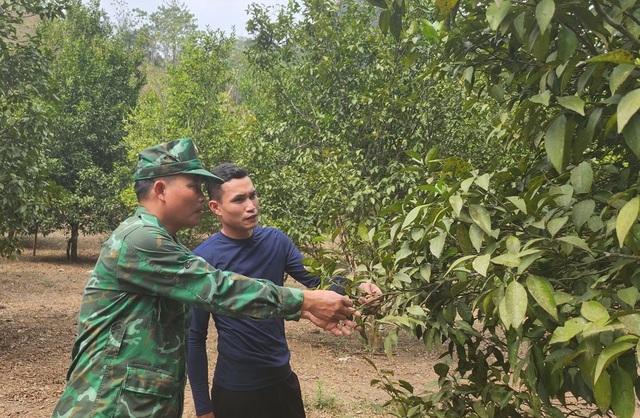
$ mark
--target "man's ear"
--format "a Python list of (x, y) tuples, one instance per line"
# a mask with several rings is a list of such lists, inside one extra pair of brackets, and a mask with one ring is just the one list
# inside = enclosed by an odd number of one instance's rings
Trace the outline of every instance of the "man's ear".
[(165, 201), (165, 197), (166, 183), (161, 179), (159, 179), (154, 182), (152, 189), (152, 193), (160, 200), (164, 202)]
[(208, 205), (211, 211), (215, 214), (219, 216), (220, 216), (220, 205), (218, 201), (216, 200), (210, 200), (208, 203)]

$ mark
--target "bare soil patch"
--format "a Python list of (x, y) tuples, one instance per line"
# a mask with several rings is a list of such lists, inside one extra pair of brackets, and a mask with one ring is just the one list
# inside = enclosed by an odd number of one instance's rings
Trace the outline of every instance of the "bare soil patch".
[[(25, 239), (25, 253), (16, 261), (0, 259), (0, 377), (0, 417), (8, 418), (28, 416), (45, 417), (50, 415), (63, 389), (72, 346), (76, 335), (77, 314), (83, 289), (96, 260), (102, 242), (107, 236), (79, 237), (79, 263), (66, 262), (64, 235), (57, 233), (43, 238), (39, 237), (36, 257), (31, 254), (32, 241)], [(379, 376), (364, 358), (370, 358), (379, 369), (393, 371), (395, 380), (404, 380), (412, 384), (418, 391), (433, 386), (437, 378), (432, 369), (438, 355), (426, 351), (421, 342), (401, 333), (398, 346), (393, 357), (367, 349), (357, 336), (340, 338), (319, 330), (306, 321), (287, 323), (288, 339), (292, 354), (292, 365), (301, 382), (308, 418), (347, 417), (380, 417), (389, 415), (375, 411), (373, 404), (382, 404), (389, 399), (384, 391), (369, 384)], [(208, 347), (210, 361), (216, 358), (216, 339), (213, 325)], [(188, 385), (184, 418), (195, 417)]]

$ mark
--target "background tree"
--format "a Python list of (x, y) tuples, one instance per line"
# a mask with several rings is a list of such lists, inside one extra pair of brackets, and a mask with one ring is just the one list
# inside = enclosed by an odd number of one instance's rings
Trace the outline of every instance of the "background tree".
[(139, 20), (143, 22), (140, 28), (140, 32), (144, 33), (148, 38), (148, 59), (156, 65), (162, 68), (167, 68), (168, 64), (174, 66), (178, 64), (181, 50), (188, 37), (197, 31), (197, 25), (195, 17), (188, 9), (185, 3), (177, 0), (167, 0), (153, 12), (149, 14), (139, 9), (133, 11)]
[(342, 230), (342, 242), (347, 243), (349, 236), (355, 236), (359, 222), (373, 220), (376, 214), (398, 197), (403, 196), (409, 186), (399, 167), (410, 159), (404, 151), (423, 152), (438, 144), (446, 155), (459, 155), (464, 158), (483, 154), (484, 140), (492, 127), (473, 122), (490, 117), (490, 107), (473, 106), (470, 110), (463, 108), (462, 92), (450, 78), (434, 78), (430, 75), (432, 47), (425, 43), (408, 54), (408, 43), (399, 43), (383, 36), (377, 28), (375, 8), (363, 2), (301, 1), (276, 10), (252, 4), (248, 30), (255, 38), (248, 51), (250, 63), (264, 74), (259, 89), (268, 91), (268, 105), (256, 109), (257, 127), (250, 133), (260, 144), (260, 159), (254, 158), (246, 164), (257, 173), (261, 192), (269, 196), (264, 205), (265, 214), (299, 243), (309, 243), (317, 234)]
[(49, 180), (50, 160), (47, 150), (51, 137), (51, 129), (47, 115), (48, 105), (52, 97), (52, 88), (49, 79), (51, 52), (44, 44), (42, 34), (37, 28), (39, 21), (60, 15), (65, 2), (46, 2), (27, 0), (19, 0), (0, 4), (0, 157), (4, 161), (0, 177), (0, 256), (11, 256), (19, 253), (18, 234), (23, 234), (39, 221), (53, 195), (58, 193)]
[(126, 150), (123, 143), (125, 119), (137, 101), (139, 91), (144, 82), (144, 78), (139, 69), (143, 55), (139, 50), (126, 48), (123, 39), (113, 34), (112, 29), (96, 1), (86, 5), (79, 1), (70, 2), (66, 18), (53, 22), (48, 28), (50, 40), (56, 49), (52, 80), (57, 88), (56, 92), (59, 100), (51, 115), (53, 140), (51, 146), (51, 155), (56, 161), (53, 179), (68, 191), (70, 195), (63, 202), (66, 209), (58, 219), (59, 226), (68, 226), (70, 230), (68, 257), (73, 260), (77, 257), (77, 240), (80, 231), (91, 233), (100, 232), (111, 229), (123, 215), (117, 201), (122, 185), (115, 184), (109, 180), (118, 164), (122, 164), (126, 157)]
[[(128, 148), (132, 151), (129, 157), (130, 164), (135, 164), (135, 156), (138, 151), (159, 142), (185, 137), (192, 137), (198, 145), (200, 157), (207, 166), (212, 166), (222, 161), (233, 160), (235, 156), (243, 152), (244, 147), (233, 138), (227, 136), (225, 127), (231, 118), (235, 104), (227, 92), (231, 82), (232, 74), (229, 67), (229, 56), (235, 38), (226, 36), (222, 31), (195, 31), (180, 47), (182, 51), (178, 65), (169, 65), (165, 75), (151, 88), (144, 92), (127, 126), (128, 134), (126, 140)], [(211, 224), (204, 221), (199, 230), (210, 232)], [(134, 201), (132, 195), (130, 201)]]

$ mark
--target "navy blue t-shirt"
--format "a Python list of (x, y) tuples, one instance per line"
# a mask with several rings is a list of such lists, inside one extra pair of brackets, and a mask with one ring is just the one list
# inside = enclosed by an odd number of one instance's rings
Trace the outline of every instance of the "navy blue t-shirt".
[[(205, 343), (208, 331), (209, 315), (213, 316), (218, 333), (218, 354), (214, 376), (215, 385), (232, 390), (257, 390), (279, 383), (287, 379), (291, 374), (289, 349), (285, 337), (284, 319), (276, 318), (257, 321), (242, 320), (216, 315), (194, 308), (189, 338), (188, 357), (188, 373), (197, 415), (202, 415), (211, 411), (210, 396), (208, 389), (208, 368)], [(281, 287), (286, 273), (307, 287), (317, 287), (321, 281), (316, 277), (311, 277), (301, 262), (304, 257), (285, 234), (274, 228), (256, 227), (249, 239), (232, 239), (219, 232), (213, 235), (194, 250), (195, 254), (201, 256), (219, 270), (231, 271), (251, 277), (270, 280)]]

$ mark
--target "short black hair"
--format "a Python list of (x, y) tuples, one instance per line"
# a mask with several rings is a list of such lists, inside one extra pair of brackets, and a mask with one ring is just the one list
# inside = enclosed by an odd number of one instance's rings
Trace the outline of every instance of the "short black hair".
[[(230, 163), (224, 163), (217, 166), (210, 171), (225, 182), (226, 182), (232, 179), (241, 179), (249, 176), (248, 171), (243, 168)], [(222, 184), (212, 181), (206, 180), (206, 187), (210, 200), (215, 200), (220, 201), (221, 195), (221, 188)]]
[[(153, 178), (136, 180), (134, 184), (134, 191), (139, 201), (147, 197), (152, 189), (154, 184), (160, 177), (155, 177)], [(160, 176), (166, 182), (173, 182), (177, 177), (177, 175)]]
[(142, 201), (146, 197), (147, 197), (156, 179), (152, 178), (150, 179), (144, 179), (135, 181), (134, 187), (134, 191), (137, 197), (138, 201)]

